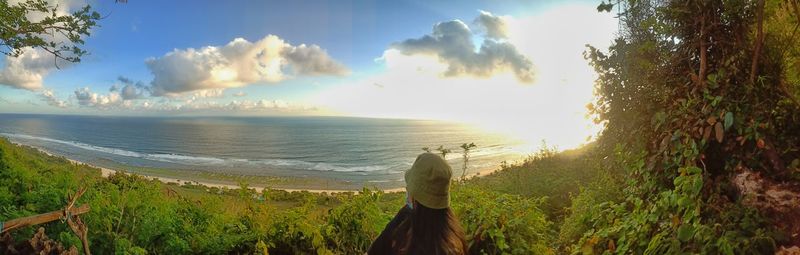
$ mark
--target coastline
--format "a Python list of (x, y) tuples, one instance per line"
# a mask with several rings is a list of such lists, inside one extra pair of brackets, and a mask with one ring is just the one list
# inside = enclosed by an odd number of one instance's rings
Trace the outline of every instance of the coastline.
[[(80, 161), (52, 153), (42, 148), (14, 142), (12, 144), (34, 148), (43, 153), (49, 156), (63, 158), (73, 164), (80, 165), (86, 165), (95, 168), (100, 169), (102, 177), (106, 178), (118, 172), (126, 174), (135, 174), (151, 180), (159, 181), (165, 184), (172, 183), (176, 183), (182, 185), (188, 182), (189, 184), (205, 186), (211, 188), (216, 188), (239, 189), (241, 186), (225, 183), (224, 181), (200, 180), (191, 177), (181, 178), (159, 176), (151, 174), (145, 174), (108, 168)], [(330, 189), (298, 188), (267, 187), (263, 185), (253, 184), (248, 187), (254, 189), (258, 192), (263, 192), (264, 189), (282, 190), (289, 192), (297, 192), (326, 193), (330, 194), (339, 193), (358, 193), (360, 189)], [(480, 170), (476, 173), (470, 174), (469, 177), (482, 177), (501, 170), (499, 166)], [(405, 187), (381, 189), (384, 193), (405, 192)]]

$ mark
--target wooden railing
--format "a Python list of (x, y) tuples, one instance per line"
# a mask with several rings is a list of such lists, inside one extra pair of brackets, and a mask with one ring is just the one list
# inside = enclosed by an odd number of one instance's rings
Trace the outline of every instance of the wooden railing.
[(90, 211), (89, 205), (85, 204), (76, 207), (74, 206), (77, 199), (87, 190), (84, 187), (69, 198), (69, 202), (65, 208), (61, 210), (16, 219), (9, 220), (5, 222), (0, 222), (0, 226), (2, 226), (1, 234), (17, 229), (29, 226), (46, 223), (57, 220), (64, 220), (69, 226), (72, 231), (78, 236), (82, 243), (84, 252), (85, 254), (90, 255), (90, 252), (88, 242), (88, 231), (86, 226), (81, 220), (79, 216)]

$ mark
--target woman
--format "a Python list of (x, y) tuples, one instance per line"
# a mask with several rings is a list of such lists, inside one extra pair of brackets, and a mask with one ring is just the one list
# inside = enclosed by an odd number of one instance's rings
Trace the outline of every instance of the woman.
[(407, 194), (406, 204), (372, 244), (367, 254), (423, 254), (460, 255), (468, 253), (463, 231), (457, 219), (449, 207), (449, 187), (452, 174), (452, 170), (448, 163), (439, 155), (431, 153), (424, 153), (419, 155), (410, 170), (406, 171), (405, 178)]

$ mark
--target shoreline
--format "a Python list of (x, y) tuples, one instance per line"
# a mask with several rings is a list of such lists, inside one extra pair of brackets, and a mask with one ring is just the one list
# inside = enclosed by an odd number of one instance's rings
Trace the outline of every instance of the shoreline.
[[(100, 169), (102, 178), (106, 178), (118, 172), (126, 174), (133, 174), (141, 176), (149, 180), (154, 180), (159, 181), (165, 184), (172, 183), (176, 183), (183, 186), (187, 182), (191, 184), (205, 186), (211, 188), (216, 188), (239, 189), (241, 186), (221, 182), (223, 181), (216, 182), (205, 180), (198, 181), (196, 178), (178, 178), (159, 176), (148, 174), (144, 174), (133, 172), (108, 168), (69, 158), (68, 157), (52, 153), (45, 149), (36, 146), (32, 146), (14, 142), (10, 142), (16, 145), (34, 148), (43, 153), (49, 156), (62, 158), (73, 164), (80, 165), (84, 165), (95, 168)], [(248, 187), (254, 189), (258, 192), (263, 192), (264, 189), (280, 190), (290, 192), (297, 192), (324, 193), (332, 194), (337, 193), (359, 193), (361, 189), (322, 189), (290, 188), (284, 188), (266, 187), (262, 185), (254, 184)], [(467, 177), (482, 177), (499, 171), (502, 169), (499, 167), (487, 168), (471, 174)], [(386, 193), (405, 192), (405, 187), (398, 188), (378, 189)]]

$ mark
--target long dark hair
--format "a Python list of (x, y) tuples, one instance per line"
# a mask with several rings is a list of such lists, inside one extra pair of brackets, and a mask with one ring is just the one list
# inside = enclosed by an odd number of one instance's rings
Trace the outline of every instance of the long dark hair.
[(425, 254), (448, 255), (460, 255), (467, 254), (468, 249), (463, 230), (458, 220), (450, 208), (438, 209), (434, 209), (426, 207), (414, 201), (414, 208), (411, 212), (410, 216), (403, 221), (394, 232), (392, 239), (396, 241), (392, 245), (396, 254)]

